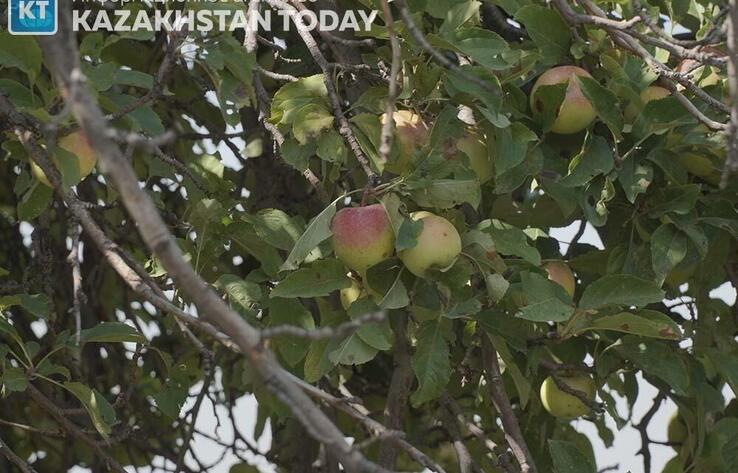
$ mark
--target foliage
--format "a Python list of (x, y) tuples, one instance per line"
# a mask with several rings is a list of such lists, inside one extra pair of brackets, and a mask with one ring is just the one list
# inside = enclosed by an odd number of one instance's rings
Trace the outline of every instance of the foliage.
[[(694, 104), (698, 113), (722, 124), (729, 116), (652, 68), (642, 55), (626, 50), (603, 25), (572, 21), (571, 13), (539, 0), (449, 1), (409, 3), (413, 21), (452, 67), (439, 63), (417, 39), (395, 1), (392, 33), (383, 15), (358, 43), (319, 38), (331, 65), (325, 76), (296, 29), (270, 31), (286, 48), (262, 40), (251, 53), (243, 45), (245, 32), (186, 35), (86, 32), (78, 35), (83, 73), (120, 140), (139, 179), (197, 274), (251, 326), (278, 334), (264, 342), (289, 372), (337, 396), (352, 396), (363, 415), (400, 432), (435, 463), (421, 465), (391, 440), (367, 441), (378, 434), (352, 414), (329, 403), (322, 407), (369, 458), (390, 469), (419, 471), (436, 463), (448, 471), (459, 471), (458, 429), (475, 465), (488, 472), (517, 471), (500, 418), (505, 408), (490, 386), (501, 383), (538, 472), (595, 472), (591, 442), (568, 423), (546, 413), (537, 394), (543, 380), (559, 370), (592, 373), (600, 401), (588, 416), (608, 447), (618, 434), (605, 419), (612, 416), (618, 426), (640, 423), (633, 411), (642, 378), (677, 404), (689, 435), (676, 449), (682, 464), (697, 471), (730, 472), (738, 462), (738, 422), (723, 393), (738, 389), (737, 307), (710, 295), (723, 284), (738, 288), (738, 180), (733, 176), (720, 187), (728, 139), (678, 102), (677, 92)], [(162, 457), (181, 467), (203, 397), (228, 408), (250, 393), (259, 401), (255, 437), (261, 437), (269, 420), (273, 436), (271, 451), (258, 453), (281, 471), (331, 471), (331, 451), (326, 456), (243, 355), (208, 330), (154, 304), (121, 279), (87, 232), (82, 232), (79, 256), (69, 256), (78, 222), (62, 199), (31, 177), (29, 149), (19, 142), (18, 126), (1, 106), (0, 227), (4, 237), (0, 261), (0, 353), (2, 361), (0, 439), (38, 471), (65, 471), (76, 464), (103, 472), (107, 461), (92, 445), (66, 432), (52, 412), (27, 397), (33, 388), (64, 409), (78, 409), (67, 416), (121, 465), (145, 466)], [(454, 223), (464, 247), (453, 265), (415, 278), (395, 256), (361, 274), (362, 294), (346, 311), (338, 294), (352, 282), (332, 251), (330, 222), (338, 209), (367, 200), (383, 204), (394, 231), (397, 252), (414, 247), (421, 228), (408, 217), (415, 210), (430, 210)], [(0, 93), (31, 122), (49, 126), (50, 137), (78, 127), (36, 39), (0, 33)], [(117, 189), (99, 169), (73, 188), (125, 261), (182, 311), (209, 321), (145, 245)], [(528, 95), (536, 78), (554, 65), (579, 65), (593, 76), (576, 80), (599, 117), (583, 132), (560, 136), (549, 131), (554, 117), (530, 111)], [(639, 15), (684, 26), (687, 40), (724, 48), (725, 38), (715, 31), (725, 15), (717, 1), (596, 2), (623, 19)], [(388, 100), (398, 109), (415, 111), (430, 130), (407, 154), (396, 131), (388, 157), (381, 152), (382, 115)], [(722, 67), (704, 66), (688, 80), (719, 104), (730, 102), (723, 55)], [(454, 145), (470, 131), (482, 138), (493, 177), (481, 183), (468, 155)], [(544, 264), (564, 259), (578, 278), (573, 298), (547, 275)], [(389, 97), (390, 34), (397, 35), (401, 48), (399, 96)], [(552, 228), (585, 225), (603, 244), (557, 241)], [(672, 69), (681, 62), (683, 52), (644, 42), (647, 52)], [(639, 94), (652, 83), (674, 89), (670, 97), (643, 104)], [(543, 86), (538, 94), (557, 110), (564, 99), (563, 86)], [(339, 0), (337, 10), (381, 8), (381, 3)], [(504, 369), (499, 378), (483, 354), (488, 343)], [(230, 471), (252, 471), (237, 440), (229, 448), (244, 461)], [(656, 37), (650, 22), (627, 27), (643, 36)], [(340, 123), (331, 94), (336, 93), (348, 123)], [(363, 324), (363, 318), (379, 311), (386, 317)], [(184, 471), (206, 471), (189, 460)], [(169, 130), (178, 138), (155, 142)], [(79, 265), (79, 293), (75, 287), (74, 266)], [(54, 149), (41, 132), (37, 142)], [(387, 463), (387, 449), (399, 457)], [(356, 330), (338, 330), (354, 321)]]

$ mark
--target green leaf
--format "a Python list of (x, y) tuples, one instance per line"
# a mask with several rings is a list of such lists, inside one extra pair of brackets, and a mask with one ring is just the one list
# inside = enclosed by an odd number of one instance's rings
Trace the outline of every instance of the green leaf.
[(422, 231), (424, 225), (422, 220), (414, 220), (407, 218), (403, 218), (396, 236), (395, 247), (397, 252), (407, 249), (414, 248), (417, 244), (417, 238)]
[(366, 278), (365, 283), (375, 292), (382, 296), (377, 303), (380, 308), (385, 309), (396, 309), (405, 307), (410, 303), (406, 288), (401, 278), (404, 272), (404, 267), (395, 259), (390, 259), (369, 268), (366, 274)]
[(680, 340), (683, 336), (680, 328), (668, 315), (652, 310), (643, 309), (634, 313), (628, 312), (624, 312), (613, 315), (603, 316), (595, 316), (585, 325), (577, 327), (576, 334), (582, 333), (588, 330), (605, 330), (621, 332), (646, 337), (673, 340)]
[(286, 298), (326, 296), (335, 291), (350, 286), (352, 281), (347, 277), (345, 268), (341, 262), (335, 259), (315, 261), (310, 267), (298, 270), (290, 274), (274, 288), (270, 294), (270, 297), (279, 297)]
[(475, 62), (492, 70), (501, 70), (505, 69), (509, 66), (508, 62), (504, 59), (503, 53), (509, 50), (509, 46), (505, 40), (497, 34), (491, 31), (477, 27), (468, 27), (454, 30), (449, 32), (445, 35), (445, 39), (459, 51), (473, 59)]
[(32, 83), (39, 75), (41, 70), (42, 58), (41, 50), (33, 36), (19, 36), (13, 35), (6, 31), (0, 31), (0, 66), (18, 68), (27, 74)]
[(574, 312), (574, 308), (568, 303), (569, 299), (568, 295), (561, 286), (548, 280), (539, 274), (525, 271), (521, 273), (521, 280), (523, 291), (527, 299), (527, 303), (516, 315), (517, 317), (536, 322), (559, 322), (568, 320)]
[(274, 123), (291, 124), (296, 120), (299, 111), (305, 106), (311, 103), (325, 103), (325, 97), (327, 97), (327, 90), (322, 73), (307, 77), (302, 78), (297, 81), (288, 83), (283, 86), (275, 93), (272, 101), (271, 116), (270, 120)]
[(498, 176), (508, 171), (521, 164), (525, 159), (527, 154), (529, 143), (537, 140), (536, 134), (520, 123), (516, 122), (505, 128), (495, 130), (496, 142), (495, 173)]
[(612, 92), (601, 85), (595, 80), (589, 77), (584, 77), (576, 76), (582, 91), (585, 96), (593, 106), (601, 120), (608, 126), (614, 137), (618, 140), (622, 139), (621, 131), (623, 127), (623, 119), (621, 114), (617, 96)]
[(282, 263), (282, 259), (273, 246), (274, 242), (269, 243), (259, 236), (251, 225), (243, 222), (237, 222), (228, 226), (227, 230), (233, 242), (248, 253), (254, 257), (261, 263), (263, 271), (268, 275), (273, 276), (277, 274)]
[[(315, 329), (315, 322), (310, 312), (297, 299), (285, 299), (278, 298), (270, 300), (267, 306), (270, 327), (285, 325), (290, 325), (309, 330)], [(273, 341), (279, 352), (290, 366), (294, 366), (304, 359), (309, 349), (310, 341), (303, 338), (289, 337), (281, 337)]]
[(481, 200), (481, 191), (478, 179), (441, 179), (423, 182), (419, 182), (413, 183), (413, 189), (411, 193), (411, 197), (420, 207), (430, 207), (442, 209), (452, 208), (463, 203), (469, 203), (472, 207), (477, 208)]
[(24, 221), (31, 221), (41, 215), (49, 205), (51, 201), (53, 193), (52, 189), (36, 180), (31, 187), (24, 195), (22, 199), (18, 204), (17, 210), (18, 214), (18, 219)]
[(515, 19), (524, 25), (529, 35), (541, 52), (543, 63), (552, 65), (560, 62), (568, 55), (571, 38), (571, 29), (559, 14), (553, 9), (535, 5), (527, 5), (516, 12)]
[(261, 471), (255, 466), (250, 465), (247, 463), (239, 463), (231, 466), (228, 473), (258, 473)]
[(353, 333), (341, 341), (332, 340), (328, 347), (329, 353), (328, 357), (333, 364), (354, 365), (360, 365), (368, 362), (376, 357), (378, 350), (374, 348), (362, 340), (358, 333)]
[(147, 339), (133, 327), (124, 323), (112, 322), (103, 322), (90, 329), (82, 330), (81, 335), (81, 343), (102, 342), (122, 342), (145, 343)]
[(47, 295), (41, 294), (37, 294), (33, 295), (25, 294), (4, 296), (0, 297), (0, 309), (3, 308), (13, 306), (20, 306), (22, 307), (35, 316), (44, 319), (48, 317), (48, 307), (49, 303)]
[(411, 397), (412, 405), (417, 407), (440, 396), (446, 388), (451, 376), (450, 352), (448, 344), (444, 336), (442, 325), (439, 321), (428, 321), (421, 325), (416, 335), (416, 350), (412, 357), (412, 367), (418, 381), (418, 387)]
[(494, 219), (491, 225), (485, 228), (480, 227), (484, 232), (491, 235), (494, 245), (494, 250), (501, 254), (518, 256), (536, 266), (541, 265), (541, 256), (537, 249), (529, 244), (529, 238), (523, 231), (516, 227), (508, 225)]
[(648, 199), (649, 216), (653, 218), (657, 218), (667, 213), (672, 212), (682, 215), (687, 214), (694, 209), (700, 194), (700, 187), (697, 183), (678, 186), (670, 186), (658, 189), (656, 193)]
[(215, 282), (215, 286), (225, 292), (231, 305), (242, 315), (256, 315), (256, 306), (262, 297), (261, 287), (258, 284), (244, 280), (232, 274), (224, 274)]
[(625, 336), (621, 345), (615, 347), (616, 351), (624, 358), (633, 362), (636, 366), (650, 374), (661, 379), (674, 389), (680, 395), (687, 395), (690, 385), (690, 377), (687, 365), (680, 355), (680, 350), (678, 346), (654, 340), (644, 343), (642, 338), (631, 336)]
[(292, 270), (297, 269), (299, 264), (306, 259), (311, 252), (322, 242), (331, 236), (332, 232), (330, 226), (333, 218), (336, 212), (336, 205), (338, 201), (344, 199), (343, 195), (330, 204), (317, 216), (309, 223), (305, 231), (300, 237), (292, 248), (290, 253), (280, 270)]
[(180, 411), (188, 395), (187, 389), (179, 384), (170, 380), (161, 391), (154, 394), (153, 398), (157, 406), (165, 415), (171, 419), (175, 419), (179, 418)]
[(658, 279), (659, 284), (663, 282), (669, 272), (686, 257), (688, 248), (687, 243), (687, 237), (680, 231), (670, 224), (666, 223), (658, 227), (651, 236), (650, 246), (651, 250), (652, 267)]
[(9, 366), (5, 366), (1, 378), (3, 389), (12, 392), (22, 392), (26, 390), (28, 385), (28, 376), (24, 369)]
[(640, 307), (663, 300), (665, 293), (654, 283), (634, 276), (622, 274), (605, 275), (591, 284), (585, 289), (578, 306), (583, 309), (596, 309), (610, 305), (623, 305)]
[(559, 184), (570, 187), (576, 187), (581, 186), (589, 182), (596, 176), (609, 173), (613, 169), (614, 163), (614, 158), (611, 147), (603, 137), (589, 134), (581, 152), (574, 157), (569, 165), (569, 174), (562, 179)]
[(334, 130), (330, 130), (329, 132), (323, 133), (317, 141), (317, 148), (316, 153), (324, 161), (332, 163), (343, 164), (346, 162), (348, 154), (348, 150), (344, 141), (338, 132)]
[(293, 134), (298, 143), (303, 145), (317, 137), (325, 130), (330, 129), (333, 124), (334, 116), (321, 104), (311, 103), (302, 108), (297, 114), (292, 128)]
[[(362, 325), (356, 332), (361, 339), (370, 346), (380, 351), (384, 351), (389, 350), (392, 346), (392, 333), (388, 319), (381, 322), (369, 323)], [(380, 311), (379, 307), (369, 298), (362, 298), (353, 303), (349, 309), (348, 314), (351, 319), (355, 320), (366, 314)]]
[(574, 443), (565, 441), (555, 440), (548, 440), (549, 448), (554, 467), (557, 473), (596, 473), (596, 468)]
[(115, 412), (107, 400), (98, 392), (81, 383), (75, 382), (67, 382), (62, 385), (70, 392), (81, 402), (91, 419), (94, 426), (101, 436), (107, 439), (111, 431), (111, 426), (116, 420)]

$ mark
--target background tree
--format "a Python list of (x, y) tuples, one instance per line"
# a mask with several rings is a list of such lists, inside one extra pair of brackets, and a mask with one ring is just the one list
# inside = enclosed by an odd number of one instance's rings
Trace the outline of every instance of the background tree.
[[(228, 409), (236, 437), (222, 447), (244, 461), (230, 471), (252, 472), (245, 456), (261, 455), (281, 471), (384, 471), (592, 473), (597, 468), (590, 440), (568, 422), (575, 415), (593, 422), (606, 445), (617, 435), (604, 421), (635, 425), (642, 437), (643, 472), (651, 472), (650, 444), (668, 441), (678, 454), (666, 471), (733, 472), (738, 466), (738, 414), (722, 393), (738, 385), (737, 306), (709, 297), (715, 287), (738, 286), (736, 151), (736, 50), (731, 20), (738, 21), (738, 8), (709, 0), (647, 2), (474, 0), (368, 2), (267, 0), (247, 3), (128, 3), (126, 9), (209, 8), (280, 10), (296, 20), (289, 30), (224, 33), (71, 33), (70, 2), (61, 2), (59, 34), (52, 37), (19, 37), (0, 31), (0, 104), (3, 250), (0, 254), (2, 396), (0, 407), (0, 471), (61, 472), (77, 465), (97, 471), (209, 471), (192, 446), (194, 438), (220, 435), (194, 429), (205, 398)], [(341, 12), (377, 8), (380, 17), (366, 35), (308, 31), (296, 14), (306, 8)], [(258, 451), (232, 408), (247, 393), (258, 399), (257, 439), (269, 420), (274, 435), (270, 450)], [(646, 428), (667, 397), (680, 407), (666, 438), (651, 439)], [(660, 390), (644, 418), (633, 418), (632, 407), (639, 396), (639, 376)], [(577, 222), (581, 228), (563, 255), (550, 230)], [(604, 248), (578, 242), (590, 224)], [(617, 411), (614, 399), (624, 399), (630, 409)]]

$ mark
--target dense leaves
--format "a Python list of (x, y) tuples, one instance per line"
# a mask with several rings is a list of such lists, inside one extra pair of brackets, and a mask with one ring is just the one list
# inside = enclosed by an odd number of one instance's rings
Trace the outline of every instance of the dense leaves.
[[(726, 68), (703, 64), (688, 79), (695, 85), (687, 89), (654, 70), (653, 60), (675, 69), (689, 54), (706, 53), (717, 62), (726, 52), (721, 3), (708, 1), (595, 2), (616, 21), (642, 15), (643, 21), (610, 29), (578, 19), (542, 0), (409, 2), (412, 26), (391, 1), (400, 58), (397, 98), (387, 92), (393, 54), (381, 3), (341, 0), (331, 7), (341, 11), (379, 9), (374, 27), (349, 41), (316, 34), (317, 48), (278, 22), (247, 50), (243, 31), (186, 34), (86, 32), (78, 34), (84, 74), (142, 185), (153, 200), (186, 259), (205, 283), (255, 328), (284, 332), (260, 342), (259, 356), (274, 356), (292, 375), (344, 399), (320, 405), (367, 458), (393, 470), (423, 470), (407, 452), (387, 454), (395, 445), (346, 411), (382, 422), (448, 471), (459, 471), (460, 440), (482, 472), (517, 472), (505, 413), (513, 416), (539, 473), (593, 473), (604, 467), (578, 424), (555, 419), (542, 406), (538, 388), (547, 376), (572, 370), (593, 377), (599, 393), (588, 416), (606, 446), (642, 419), (632, 416), (649, 383), (676, 404), (688, 435), (672, 445), (684, 471), (733, 472), (738, 466), (738, 415), (733, 397), (738, 387), (736, 287), (738, 283), (738, 178), (725, 174), (727, 135), (704, 122), (729, 120), (721, 105), (730, 103)], [(0, 232), (0, 361), (3, 402), (0, 406), (0, 439), (38, 471), (63, 471), (78, 466), (104, 472), (110, 458), (125, 467), (175, 465), (184, 472), (208, 470), (189, 450), (191, 440), (221, 434), (191, 430), (211, 402), (243, 432), (219, 445), (233, 454), (223, 462), (233, 473), (256, 471), (255, 459), (280, 471), (334, 471), (331, 452), (322, 450), (283, 400), (216, 329), (146, 247), (118, 192), (100, 168), (82, 177), (69, 149), (54, 154), (64, 185), (78, 196), (113, 243), (102, 253), (89, 234), (76, 235), (78, 223), (62, 200), (33, 173), (20, 128), (0, 111)], [(46, 150), (77, 125), (36, 39), (0, 32), (0, 95), (38, 127), (32, 138)], [(382, 203), (396, 253), (358, 274), (333, 255), (331, 223), (339, 208)], [(420, 210), (446, 218), (460, 235), (462, 250), (448, 267), (432, 267), (420, 278), (409, 272), (397, 255), (418, 245), (426, 225), (410, 216)], [(578, 133), (556, 135), (551, 128), (575, 87), (598, 117)], [(613, 30), (654, 38), (676, 24), (687, 40), (670, 49), (654, 40), (641, 43), (653, 61), (613, 40)], [(528, 97), (538, 75), (558, 65), (577, 65), (592, 75), (538, 88), (532, 104)], [(37, 389), (111, 457), (105, 460), (82, 437), (66, 434), (54, 413), (28, 398)], [(387, 101), (407, 115), (395, 117), (390, 153), (381, 150)], [(254, 431), (232, 408), (253, 399)], [(649, 102), (641, 93), (649, 86), (665, 87), (670, 96)], [(434, 58), (414, 36), (416, 26), (444, 61)], [(570, 280), (547, 269), (552, 261), (571, 269)], [(597, 13), (584, 2), (566, 2), (580, 15)], [(125, 282), (110, 264), (117, 260), (130, 267)], [(496, 397), (500, 386), (512, 403), (509, 413)], [(152, 2), (129, 8), (153, 10), (161, 6)], [(495, 373), (487, 350), (503, 371)], [(650, 440), (665, 440), (665, 429)]]

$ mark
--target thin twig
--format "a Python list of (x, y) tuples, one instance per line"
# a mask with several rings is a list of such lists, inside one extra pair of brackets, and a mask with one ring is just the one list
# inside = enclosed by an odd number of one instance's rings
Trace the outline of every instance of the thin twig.
[(482, 344), (483, 362), (486, 374), (487, 385), (496, 408), (500, 414), (507, 441), (520, 467), (522, 473), (537, 473), (537, 468), (523, 435), (511, 405), (502, 379), (496, 350), (486, 334), (481, 334)]
[(292, 325), (280, 325), (266, 328), (261, 331), (261, 335), (262, 339), (270, 339), (280, 337), (293, 337), (302, 338), (310, 340), (318, 340), (331, 338), (334, 339), (342, 338), (349, 335), (367, 324), (383, 322), (386, 318), (386, 312), (381, 311), (365, 314), (353, 320), (341, 324), (335, 327), (322, 327), (315, 329), (305, 329), (301, 327)]
[(10, 448), (0, 437), (0, 451), (8, 460), (19, 468), (22, 473), (37, 473), (36, 470), (14, 452)]

